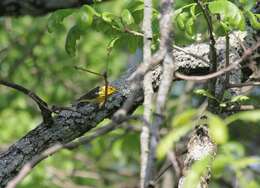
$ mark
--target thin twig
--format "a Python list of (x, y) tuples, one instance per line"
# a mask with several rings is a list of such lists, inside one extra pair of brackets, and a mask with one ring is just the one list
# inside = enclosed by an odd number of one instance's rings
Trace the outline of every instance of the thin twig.
[(43, 118), (43, 122), (47, 124), (47, 125), (51, 125), (51, 124), (53, 120), (51, 114), (52, 114), (52, 110), (49, 109), (47, 103), (32, 91), (22, 86), (15, 83), (10, 82), (5, 80), (0, 80), (0, 85), (3, 85), (7, 87), (12, 88), (18, 91), (23, 93), (28, 96), (34, 101), (35, 101), (39, 108), (41, 112)]
[[(226, 38), (225, 36), (226, 40), (226, 44), (225, 57), (225, 67), (228, 67), (230, 63), (229, 60), (229, 50), (230, 46), (229, 39), (229, 34), (226, 34)], [(230, 73), (228, 72), (227, 71), (226, 76), (225, 84), (228, 85), (230, 80), (229, 77), (230, 79)]]
[(162, 176), (163, 176), (165, 172), (167, 172), (172, 166), (173, 168), (172, 163), (168, 163), (170, 164), (166, 165), (166, 167), (165, 167), (160, 171), (159, 171), (158, 175), (154, 178), (153, 182), (155, 183), (153, 184), (157, 184)]
[(125, 27), (124, 30), (125, 32), (131, 34), (135, 36), (143, 37), (144, 35), (144, 34), (133, 30), (129, 30), (131, 29)]
[(105, 83), (105, 99), (102, 105), (102, 106), (106, 106), (105, 105), (107, 101), (108, 93), (108, 86), (109, 84), (108, 79), (107, 70), (102, 74), (86, 69), (82, 67), (76, 66), (74, 66), (75, 69), (90, 73), (98, 76), (103, 78)]
[(177, 180), (178, 179), (180, 178), (182, 174), (182, 170), (177, 157), (175, 151), (169, 151), (167, 154), (167, 156), (171, 163), (174, 168), (176, 176)]
[(74, 66), (75, 69), (79, 70), (93, 74), (99, 76), (103, 78), (104, 76), (105, 75), (92, 71), (82, 67), (76, 66)]
[[(198, 6), (201, 10), (205, 18), (207, 25), (209, 34), (210, 44), (209, 52), (210, 68), (210, 72), (216, 72), (217, 70), (217, 51), (215, 45), (216, 43), (213, 32), (213, 28), (211, 16), (207, 7), (208, 6), (204, 6), (204, 4), (200, 1), (202, 0), (195, 0)], [(214, 96), (216, 95), (215, 91), (216, 83), (216, 79), (214, 78), (208, 82), (208, 89), (210, 93)], [(209, 110), (211, 111), (215, 111), (214, 109), (216, 101), (211, 99), (209, 99)]]
[(232, 84), (228, 84), (227, 87), (228, 88), (237, 88), (249, 86), (260, 86), (260, 82), (243, 82), (245, 83)]

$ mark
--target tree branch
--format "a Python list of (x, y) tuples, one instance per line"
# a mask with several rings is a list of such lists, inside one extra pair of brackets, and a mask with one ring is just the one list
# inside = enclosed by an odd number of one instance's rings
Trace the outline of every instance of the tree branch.
[(155, 177), (156, 169), (156, 151), (159, 139), (159, 131), (160, 127), (163, 123), (164, 120), (163, 115), (168, 94), (169, 90), (170, 90), (174, 71), (174, 59), (172, 51), (173, 40), (172, 35), (172, 16), (173, 0), (160, 0), (160, 11), (161, 15), (160, 24), (160, 51), (164, 51), (165, 55), (164, 59), (162, 64), (163, 68), (162, 74), (156, 101), (156, 115), (150, 129), (151, 134), (150, 143), (150, 153), (149, 157), (150, 169), (151, 176), (149, 180), (149, 187), (156, 187), (153, 181)]
[[(147, 72), (144, 76), (143, 84), (144, 94), (144, 111), (143, 116), (146, 121), (150, 124), (148, 127), (145, 123), (142, 127), (142, 131), (140, 136), (141, 152), (141, 161), (140, 182), (140, 186), (141, 188), (145, 188), (151, 178), (151, 162), (149, 161), (150, 149), (150, 127), (152, 121), (151, 117), (152, 113), (153, 95), (154, 94), (152, 82), (152, 72)], [(143, 50), (143, 64), (148, 67), (151, 61), (151, 53), (152, 35), (153, 37), (152, 28), (152, 0), (144, 0), (144, 9), (143, 28), (143, 32), (144, 34), (143, 39), (144, 43)]]
[(48, 107), (47, 103), (33, 92), (34, 91), (29, 90), (24, 87), (20, 85), (3, 80), (0, 80), (0, 84), (14, 89), (18, 91), (23, 93), (31, 98), (31, 99), (35, 101), (39, 108), (41, 112), (41, 114), (43, 118), (43, 122), (47, 125), (51, 125), (53, 122), (52, 116), (52, 112)]
[[(93, 0), (70, 0), (66, 1), (56, 0), (8, 0), (1, 0), (0, 3), (0, 17), (3, 16), (18, 16), (27, 15), (38, 16), (46, 14), (54, 11), (60, 9), (72, 8), (76, 8), (81, 6), (85, 4), (92, 4), (96, 2)], [(101, 2), (107, 1), (109, 0), (104, 0)]]
[(197, 81), (200, 82), (212, 79), (229, 72), (234, 69), (238, 67), (239, 63), (240, 64), (254, 52), (260, 46), (260, 42), (258, 42), (254, 47), (246, 50), (241, 58), (228, 66), (224, 68), (219, 70), (219, 71), (206, 75), (202, 76), (187, 76), (177, 72), (175, 74), (176, 77), (181, 79), (193, 81)]
[[(75, 141), (65, 144), (56, 144), (53, 146), (47, 149), (42, 153), (41, 154), (36, 156), (30, 161), (25, 164), (22, 168), (17, 176), (7, 184), (6, 188), (14, 188), (30, 173), (34, 166), (35, 166), (40, 162), (43, 160), (65, 148), (69, 149), (73, 149), (77, 148), (82, 145), (84, 145), (90, 142), (96, 138), (106, 134), (112, 131), (119, 126), (119, 125), (113, 122), (112, 122), (107, 125), (97, 129), (94, 133), (88, 136), (82, 137)], [(125, 119), (128, 120), (129, 118)]]

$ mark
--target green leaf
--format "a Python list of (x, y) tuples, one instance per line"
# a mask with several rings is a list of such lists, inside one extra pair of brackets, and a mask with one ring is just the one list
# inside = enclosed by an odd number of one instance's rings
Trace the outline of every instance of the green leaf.
[(244, 4), (246, 4), (248, 0), (239, 0), (239, 3)]
[(191, 6), (190, 10), (190, 14), (191, 14), (193, 19), (196, 19), (196, 13), (195, 15), (196, 9), (196, 5), (192, 5), (194, 6)]
[(83, 11), (81, 11), (78, 13), (80, 18), (78, 24), (79, 22), (79, 26), (80, 24), (81, 29), (86, 29), (92, 24), (93, 20), (93, 15), (89, 15), (85, 12)]
[(177, 27), (178, 26), (180, 30), (184, 30), (185, 29), (185, 25), (187, 24), (185, 24), (189, 15), (187, 12), (182, 12), (184, 13), (180, 13), (177, 17), (176, 19), (177, 23)]
[(85, 28), (90, 26), (91, 24), (92, 26), (94, 16), (98, 16), (99, 18), (100, 14), (95, 11), (95, 9), (88, 5), (84, 5), (80, 10), (79, 12), (80, 16), (80, 23), (82, 28)]
[(204, 89), (198, 89), (194, 91), (195, 94), (205, 96), (209, 98), (214, 99), (218, 101), (213, 95), (206, 90)]
[(182, 11), (183, 13), (183, 10), (190, 7), (198, 5), (196, 3), (192, 3), (190, 4), (184, 5), (184, 6), (178, 9), (174, 10), (174, 14), (173, 17), (175, 20), (176, 15), (177, 17)]
[(191, 36), (194, 35), (194, 21), (193, 17), (192, 17), (188, 19), (186, 23), (185, 27), (187, 34)]
[(239, 3), (243, 4), (242, 5), (244, 10), (251, 10), (256, 4), (257, 0), (239, 0)]
[(222, 153), (227, 156), (231, 156), (235, 159), (243, 157), (245, 154), (245, 150), (242, 144), (241, 144), (237, 142), (228, 142), (225, 144), (221, 145), (221, 149), (220, 147), (221, 153)]
[(255, 111), (250, 111), (240, 112), (230, 116), (225, 119), (226, 124), (229, 124), (237, 120), (240, 120), (252, 122), (260, 122), (260, 110), (253, 110)]
[(193, 109), (189, 109), (191, 110), (187, 110), (184, 112), (175, 116), (172, 122), (172, 127), (174, 127), (175, 128), (180, 126), (183, 125), (187, 124), (192, 121), (194, 117), (197, 113), (197, 110)]
[(134, 1), (130, 1), (129, 6), (128, 4), (128, 9), (132, 12), (139, 11), (143, 11), (144, 7), (144, 2), (140, 0), (136, 0)]
[(123, 31), (125, 27), (122, 22), (122, 20), (118, 17), (114, 17), (112, 21), (112, 27), (117, 30)]
[(250, 23), (254, 29), (255, 29), (259, 30), (260, 28), (260, 23), (257, 18), (255, 14), (254, 14), (249, 10), (247, 11), (246, 12), (247, 17), (248, 16)]
[(225, 34), (229, 33), (232, 29), (229, 25), (222, 21), (220, 21), (220, 25), (221, 25), (225, 32)]
[(218, 105), (223, 108), (227, 107), (227, 103), (223, 102)]
[(170, 131), (170, 133), (165, 136), (160, 142), (157, 149), (157, 155), (159, 159), (162, 159), (167, 153), (167, 152), (171, 150), (174, 145), (174, 143), (179, 141), (181, 137), (182, 137), (189, 132), (192, 128), (192, 124), (191, 123), (189, 124), (183, 125), (177, 128)]
[(245, 26), (245, 20), (243, 15), (237, 6), (231, 2), (226, 0), (219, 0), (217, 1), (209, 2), (208, 6), (211, 13), (220, 15), (222, 19), (220, 19), (226, 23), (227, 23), (235, 29), (237, 29), (244, 30)]
[(99, 13), (92, 7), (88, 5), (84, 5), (82, 8), (86, 13), (97, 16), (98, 17), (102, 16), (99, 14), (101, 13)]
[(112, 13), (108, 12), (102, 12), (101, 17), (105, 22), (111, 23), (114, 17), (115, 17)]
[(140, 37), (134, 36), (130, 36), (129, 38), (128, 36), (128, 41), (127, 45), (130, 52), (134, 53), (138, 47), (139, 43), (140, 44), (139, 40), (140, 42)]
[(253, 14), (259, 19), (260, 19), (260, 14)]
[(182, 13), (183, 9), (184, 8), (180, 8), (174, 11), (173, 19), (175, 20), (177, 16), (181, 13)]
[(109, 43), (107, 47), (107, 51), (111, 51), (115, 44), (120, 38), (121, 37), (116, 37), (112, 39)]
[(59, 10), (53, 13), (48, 20), (47, 28), (49, 33), (51, 33), (56, 29), (62, 26), (62, 23), (64, 19), (65, 18), (70, 15), (74, 12), (74, 10), (68, 9), (62, 9), (64, 10)]
[(198, 184), (199, 186), (201, 176), (205, 174), (207, 171), (210, 164), (212, 160), (212, 157), (208, 156), (206, 156), (206, 157), (198, 161), (197, 161), (193, 164), (186, 177), (184, 180), (184, 187), (187, 188), (195, 188), (199, 187)]
[(259, 181), (255, 180), (251, 180), (247, 183), (246, 187), (249, 188), (259, 188), (260, 186), (260, 185)]
[(71, 56), (75, 56), (76, 52), (76, 48), (77, 40), (79, 40), (82, 33), (82, 30), (79, 25), (76, 25), (72, 27), (69, 31), (66, 38), (65, 47), (66, 52)]
[(235, 169), (236, 167), (236, 170), (245, 168), (246, 167), (253, 164), (258, 164), (260, 163), (260, 159), (256, 157), (246, 157), (238, 160), (234, 160), (232, 163), (232, 165)]
[(227, 142), (228, 138), (228, 130), (227, 126), (222, 119), (221, 120), (218, 116), (211, 114), (209, 114), (208, 117), (209, 131), (212, 138), (215, 143), (219, 144), (223, 144)]
[(212, 169), (213, 173), (212, 174), (216, 177), (220, 177), (222, 174), (225, 168), (229, 164), (233, 161), (234, 161), (234, 158), (232, 156), (228, 155), (219, 154), (221, 155), (217, 155), (217, 156), (213, 162), (212, 165)]
[(134, 19), (132, 15), (129, 10), (125, 9), (124, 9), (121, 14), (122, 20), (125, 25), (130, 25), (134, 23), (135, 23)]
[(234, 102), (232, 103), (237, 102), (243, 102), (249, 100), (249, 97), (242, 95), (237, 95), (239, 96), (235, 96), (231, 98), (231, 102)]

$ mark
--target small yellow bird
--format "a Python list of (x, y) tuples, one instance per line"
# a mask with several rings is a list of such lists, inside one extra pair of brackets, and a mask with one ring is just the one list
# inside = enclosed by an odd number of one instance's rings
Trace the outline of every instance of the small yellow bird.
[(99, 87), (99, 86), (91, 90), (87, 93), (78, 99), (77, 98), (76, 102), (83, 103), (96, 103), (100, 105), (98, 106), (102, 106), (108, 97), (117, 92), (117, 89), (113, 86), (105, 86)]

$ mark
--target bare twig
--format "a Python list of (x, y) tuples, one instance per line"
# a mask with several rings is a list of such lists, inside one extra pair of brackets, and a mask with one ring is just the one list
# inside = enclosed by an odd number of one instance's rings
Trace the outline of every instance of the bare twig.
[(149, 65), (147, 65), (143, 63), (139, 65), (137, 69), (127, 80), (129, 81), (133, 81), (142, 79), (143, 77), (146, 73), (154, 68), (161, 63), (165, 55), (165, 51), (159, 49), (156, 53), (153, 54), (150, 62)]
[(155, 177), (153, 181), (155, 185), (156, 184), (158, 183), (160, 179), (165, 173), (166, 172), (167, 172), (172, 166), (173, 168), (172, 163), (170, 163), (168, 164), (160, 170), (156, 177)]
[(217, 67), (217, 54), (215, 46), (216, 42), (213, 34), (213, 29), (211, 17), (206, 6), (205, 8), (204, 6), (201, 2), (200, 0), (195, 0), (196, 4), (197, 3), (201, 10), (204, 16), (207, 23), (208, 28), (209, 32), (210, 40), (210, 59), (209, 57), (211, 64), (212, 62), (212, 71), (216, 71)]
[[(209, 56), (210, 64), (210, 72), (216, 72), (217, 70), (217, 51), (215, 46), (216, 42), (213, 33), (213, 28), (211, 16), (208, 9), (201, 1), (202, 0), (195, 0), (198, 6), (201, 10), (204, 16), (207, 23), (208, 30), (209, 34), (210, 42)], [(216, 83), (216, 79), (214, 78), (208, 82), (208, 89), (210, 93), (214, 96), (216, 95), (215, 91)], [(215, 105), (216, 101), (211, 99), (209, 99), (209, 110), (211, 111), (215, 111)]]
[(178, 179), (180, 178), (182, 174), (182, 170), (179, 163), (175, 152), (173, 151), (169, 151), (167, 155), (169, 160), (170, 160), (171, 163), (174, 168), (176, 176), (177, 180)]
[(144, 34), (133, 30), (129, 30), (131, 29), (125, 27), (124, 30), (125, 32), (131, 34), (135, 36), (143, 37), (144, 35)]
[(103, 78), (104, 76), (105, 75), (92, 71), (82, 67), (76, 66), (73, 67), (77, 70), (79, 70), (93, 74)]
[[(229, 34), (226, 34), (226, 43), (225, 58), (225, 67), (228, 67), (230, 63), (229, 62), (229, 49), (230, 51), (229, 47), (230, 49), (229, 38)], [(226, 74), (226, 78), (225, 83), (227, 86), (229, 83), (230, 78), (229, 80), (230, 75), (228, 71)]]
[(102, 74), (86, 69), (82, 67), (74, 66), (74, 68), (78, 70), (85, 71), (85, 72), (93, 74), (103, 78), (105, 83), (105, 99), (102, 105), (103, 106), (106, 104), (108, 95), (108, 86), (109, 84), (108, 79), (107, 70)]
[(9, 82), (5, 80), (0, 80), (0, 85), (3, 85), (14, 89), (18, 91), (23, 93), (28, 96), (33, 100), (35, 101), (41, 111), (42, 117), (43, 117), (43, 121), (44, 123), (49, 124), (53, 121), (51, 114), (52, 112), (48, 107), (47, 103), (32, 91), (27, 89), (24, 87), (20, 85), (10, 82)]
[(236, 88), (250, 86), (260, 86), (260, 82), (243, 82), (245, 83), (232, 84), (228, 84), (227, 87), (228, 88)]

